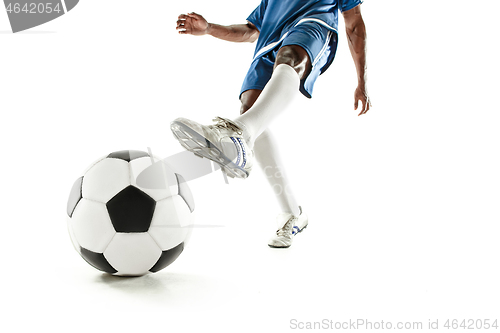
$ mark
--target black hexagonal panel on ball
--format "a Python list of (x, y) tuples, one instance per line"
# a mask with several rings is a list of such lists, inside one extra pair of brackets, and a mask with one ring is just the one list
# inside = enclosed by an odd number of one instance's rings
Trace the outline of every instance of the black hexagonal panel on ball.
[(133, 186), (128, 186), (117, 194), (106, 203), (106, 205), (110, 218), (115, 230), (119, 232), (129, 233), (134, 232), (148, 232), (155, 209), (156, 201), (147, 194)]

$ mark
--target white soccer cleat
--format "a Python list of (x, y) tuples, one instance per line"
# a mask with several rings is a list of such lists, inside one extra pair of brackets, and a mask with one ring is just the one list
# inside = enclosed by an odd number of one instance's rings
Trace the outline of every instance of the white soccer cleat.
[(287, 248), (291, 246), (293, 238), (295, 235), (301, 232), (307, 227), (308, 223), (308, 219), (307, 215), (302, 212), (302, 208), (299, 207), (300, 211), (300, 215), (298, 217), (293, 215), (289, 213), (283, 213), (277, 216), (277, 221), (279, 229), (277, 230), (276, 235), (269, 240), (268, 245), (273, 248)]
[(171, 123), (171, 129), (175, 137), (183, 147), (197, 156), (207, 158), (220, 165), (223, 171), (230, 177), (247, 178), (252, 168), (253, 162), (253, 152), (248, 143), (250, 138), (244, 136), (244, 126), (228, 119), (217, 117), (214, 120), (217, 124), (205, 126), (184, 118), (178, 118)]

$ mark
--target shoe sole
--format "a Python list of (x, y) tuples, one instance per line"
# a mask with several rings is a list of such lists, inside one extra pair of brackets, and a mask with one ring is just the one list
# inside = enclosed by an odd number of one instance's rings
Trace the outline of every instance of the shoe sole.
[(201, 158), (206, 158), (218, 164), (226, 175), (232, 178), (247, 178), (249, 174), (247, 171), (241, 168), (234, 163), (213, 143), (208, 140), (201, 134), (182, 122), (178, 121), (173, 121), (171, 124), (171, 130), (174, 136), (184, 148)]
[(271, 248), (282, 249), (288, 248), (292, 245), (284, 246), (277, 246), (269, 245), (269, 244), (267, 245)]

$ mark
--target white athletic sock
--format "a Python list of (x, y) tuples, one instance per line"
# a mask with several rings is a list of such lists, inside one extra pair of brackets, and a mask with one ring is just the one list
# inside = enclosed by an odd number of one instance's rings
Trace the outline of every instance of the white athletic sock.
[(296, 216), (300, 215), (300, 211), (290, 186), (281, 160), (279, 154), (276, 143), (276, 142), (268, 128), (255, 140), (254, 151), (257, 162), (262, 169), (277, 198), (279, 205), (283, 213), (290, 213)]
[(251, 142), (255, 141), (259, 136), (267, 127), (271, 121), (289, 106), (294, 98), (298, 93), (300, 81), (298, 74), (292, 67), (286, 64), (280, 64), (274, 70), (271, 78), (252, 107), (242, 115), (235, 119), (236, 122), (242, 124), (245, 131), (247, 132), (245, 136), (249, 138)]

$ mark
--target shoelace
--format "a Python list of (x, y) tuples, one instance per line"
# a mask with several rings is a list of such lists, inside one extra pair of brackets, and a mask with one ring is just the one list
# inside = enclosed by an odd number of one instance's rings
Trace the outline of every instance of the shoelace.
[(285, 224), (282, 228), (277, 231), (277, 235), (280, 236), (287, 236), (292, 234), (291, 232), (292, 224), (295, 220), (296, 219), (295, 217), (291, 217)]
[(220, 117), (217, 117), (212, 120), (217, 123), (214, 125), (213, 125), (215, 128), (226, 129), (232, 130), (240, 135), (242, 135), (242, 131), (237, 125), (230, 121), (224, 118)]

